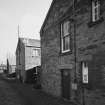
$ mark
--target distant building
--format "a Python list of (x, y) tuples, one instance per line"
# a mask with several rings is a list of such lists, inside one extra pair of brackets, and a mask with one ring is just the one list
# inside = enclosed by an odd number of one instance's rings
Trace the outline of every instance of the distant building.
[(23, 82), (27, 81), (28, 77), (27, 79), (27, 71), (32, 69), (33, 68), (37, 66), (40, 66), (41, 64), (41, 55), (40, 44), (40, 40), (32, 39), (24, 38), (20, 38), (19, 37), (18, 42), (16, 50), (16, 72), (17, 78), (22, 80)]
[(1, 64), (0, 67), (0, 73), (2, 73), (6, 71), (7, 71), (7, 66), (5, 64)]

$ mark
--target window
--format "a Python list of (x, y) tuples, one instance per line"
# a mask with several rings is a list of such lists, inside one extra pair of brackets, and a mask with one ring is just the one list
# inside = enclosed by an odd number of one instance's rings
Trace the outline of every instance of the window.
[(93, 0), (92, 3), (92, 21), (94, 22), (100, 19), (100, 1), (98, 0)]
[(88, 83), (88, 64), (85, 60), (83, 63), (82, 61), (82, 79), (83, 83)]
[(61, 25), (61, 45), (62, 47), (61, 46), (62, 52), (62, 53), (70, 51), (70, 21), (66, 21), (62, 24)]
[(33, 49), (33, 53), (32, 51), (33, 54), (31, 55), (35, 56), (39, 56), (39, 54), (38, 49)]

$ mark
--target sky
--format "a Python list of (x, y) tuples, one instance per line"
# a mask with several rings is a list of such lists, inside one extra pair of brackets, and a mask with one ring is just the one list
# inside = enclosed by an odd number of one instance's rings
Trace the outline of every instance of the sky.
[(19, 36), (22, 37), (37, 39), (40, 39), (40, 35), (39, 32), (47, 13), (52, 1), (52, 0), (19, 0), (0, 0), (0, 64), (2, 63), (6, 63), (6, 60), (9, 55), (11, 56), (15, 56), (16, 46), (17, 48), (18, 34), (18, 24), (19, 26)]

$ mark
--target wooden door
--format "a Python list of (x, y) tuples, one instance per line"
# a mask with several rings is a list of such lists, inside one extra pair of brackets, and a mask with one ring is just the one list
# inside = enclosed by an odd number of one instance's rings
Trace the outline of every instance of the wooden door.
[(61, 82), (62, 86), (62, 97), (66, 99), (70, 99), (70, 70), (68, 69), (64, 69), (62, 70), (61, 71), (61, 76), (62, 78)]

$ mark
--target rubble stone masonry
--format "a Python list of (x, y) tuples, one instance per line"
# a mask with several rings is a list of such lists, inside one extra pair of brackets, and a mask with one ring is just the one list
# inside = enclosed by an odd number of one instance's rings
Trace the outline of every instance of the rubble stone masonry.
[[(74, 75), (75, 71), (74, 68), (75, 64), (74, 59), (74, 45), (73, 47), (74, 39), (74, 30), (73, 23), (74, 25), (73, 15), (72, 0), (54, 0), (54, 1), (51, 6), (48, 14), (45, 20), (45, 22), (41, 30), (41, 52), (42, 60), (41, 58), (42, 70), (41, 78), (42, 80), (42, 86), (45, 91), (53, 95), (58, 96), (62, 96), (61, 77), (61, 69), (69, 69), (70, 71), (70, 76), (71, 80), (70, 83), (72, 87), (72, 84), (74, 80)], [(76, 9), (76, 22), (76, 46), (77, 54), (76, 52), (77, 60), (77, 64), (76, 62), (77, 68), (77, 81), (78, 79), (77, 100), (78, 102), (82, 103), (83, 99), (82, 95), (81, 72), (81, 62), (84, 61), (88, 62), (89, 74), (89, 82), (85, 87), (84, 85), (85, 91), (85, 101), (86, 105), (105, 105), (105, 2), (101, 0), (100, 0), (101, 6), (101, 14), (100, 19), (97, 23), (92, 23), (91, 18), (91, 0), (77, 0)], [(70, 19), (71, 21), (71, 40), (72, 50), (70, 53), (64, 54), (61, 53), (60, 30), (60, 25), (64, 19)], [(74, 99), (75, 95), (75, 91), (71, 87), (70, 89), (70, 100)]]

